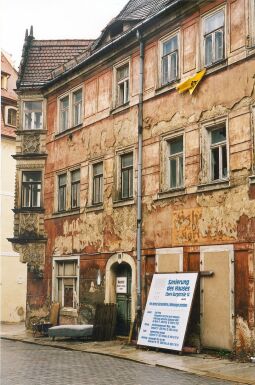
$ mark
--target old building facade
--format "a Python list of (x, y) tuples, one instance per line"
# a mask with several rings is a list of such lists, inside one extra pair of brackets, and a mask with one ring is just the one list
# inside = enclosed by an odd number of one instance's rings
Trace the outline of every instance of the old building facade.
[[(255, 108), (254, 73), (255, 35), (255, 0), (173, 1), (148, 2), (131, 0), (121, 12), (105, 29), (96, 41), (39, 41), (34, 39), (32, 31), (26, 36), (18, 82), (19, 104), (19, 125), (16, 150), (17, 168), (14, 236), (11, 240), (29, 267), (27, 304), (28, 320), (47, 313), (51, 301), (61, 302), (61, 322), (92, 322), (95, 302), (116, 302), (119, 310), (118, 333), (126, 334), (140, 304), (140, 291), (143, 308), (153, 272), (190, 271), (213, 272), (213, 276), (201, 275), (192, 324), (204, 347), (228, 349), (251, 349), (254, 342), (254, 259), (255, 223), (254, 130)], [(195, 74), (203, 78), (197, 84)]]

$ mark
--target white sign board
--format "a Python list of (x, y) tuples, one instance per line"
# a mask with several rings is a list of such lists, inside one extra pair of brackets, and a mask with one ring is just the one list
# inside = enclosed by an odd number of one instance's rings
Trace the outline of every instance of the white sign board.
[(141, 345), (161, 348), (180, 351), (182, 350), (188, 321), (197, 280), (198, 273), (180, 273), (172, 274), (154, 274), (143, 318), (138, 340), (138, 344)]
[(117, 277), (116, 280), (116, 293), (121, 293), (126, 294), (127, 292), (127, 277)]

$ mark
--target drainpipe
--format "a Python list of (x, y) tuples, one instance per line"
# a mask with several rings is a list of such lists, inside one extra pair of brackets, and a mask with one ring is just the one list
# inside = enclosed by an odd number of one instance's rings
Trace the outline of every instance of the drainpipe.
[(142, 145), (143, 135), (142, 137), (143, 125), (143, 84), (144, 62), (144, 43), (141, 35), (139, 30), (137, 30), (137, 38), (139, 42), (140, 54), (139, 86), (139, 94), (138, 117), (138, 162), (137, 171), (138, 175), (137, 190), (137, 311), (136, 313), (137, 325), (139, 329), (141, 324), (142, 308), (142, 298), (141, 294), (142, 290), (141, 280), (142, 270), (142, 260), (141, 256), (142, 244)]

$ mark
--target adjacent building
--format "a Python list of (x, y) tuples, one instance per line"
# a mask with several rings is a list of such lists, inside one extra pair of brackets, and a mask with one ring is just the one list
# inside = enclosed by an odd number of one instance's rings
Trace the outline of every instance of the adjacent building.
[(15, 140), (16, 136), (15, 133), (17, 122), (17, 96), (15, 92), (16, 82), (18, 75), (8, 54), (1, 52), (1, 193), (1, 249), (0, 253), (1, 265), (1, 283), (0, 287), (1, 307), (1, 322), (19, 322), (25, 320), (26, 302), (27, 269), (25, 264), (21, 264), (19, 255), (13, 251), (10, 243), (8, 242), (7, 237), (11, 237), (13, 232), (13, 220), (14, 215), (12, 211), (14, 204), (15, 183), (16, 163), (12, 156), (15, 152), (16, 146)]
[(81, 40), (47, 41), (35, 40), (32, 31), (26, 35), (18, 79), (19, 113), (15, 158), (17, 162), (14, 236), (11, 240), (22, 261), (28, 263), (28, 283), (27, 306), (28, 322), (47, 312), (52, 301), (61, 302), (61, 323), (93, 322), (95, 302), (115, 302), (118, 307), (118, 334), (128, 334), (130, 324), (140, 307), (144, 308), (153, 272), (201, 271), (188, 338), (195, 335), (202, 347), (244, 350), (250, 350), (254, 342), (255, 284), (254, 279), (255, 203), (254, 146), (255, 92), (254, 88), (255, 20), (255, 0), (185, 1), (181, 0), (141, 1), (131, 0), (107, 26), (96, 41)]

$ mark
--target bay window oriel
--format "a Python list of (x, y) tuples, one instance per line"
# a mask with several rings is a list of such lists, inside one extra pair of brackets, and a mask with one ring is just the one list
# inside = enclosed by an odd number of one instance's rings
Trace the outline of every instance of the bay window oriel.
[(24, 208), (32, 208), (41, 207), (41, 188), (42, 172), (40, 171), (23, 171), (22, 174), (22, 178), (21, 199), (21, 206)]
[(41, 101), (24, 101), (23, 104), (23, 128), (27, 130), (32, 129), (42, 129), (43, 127), (43, 102)]

